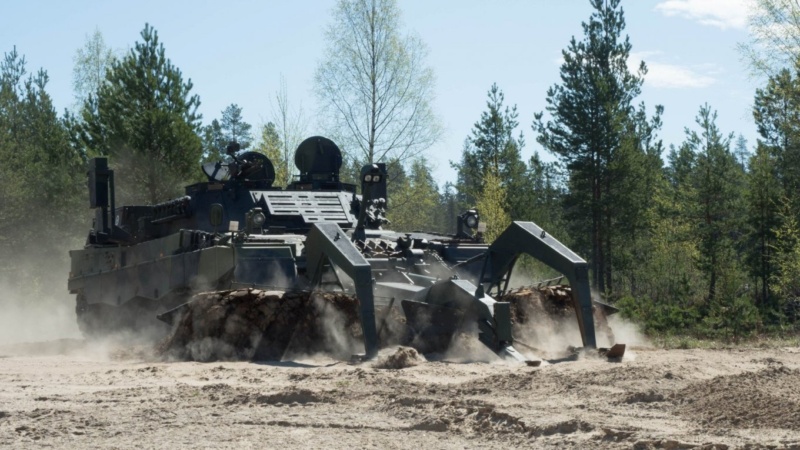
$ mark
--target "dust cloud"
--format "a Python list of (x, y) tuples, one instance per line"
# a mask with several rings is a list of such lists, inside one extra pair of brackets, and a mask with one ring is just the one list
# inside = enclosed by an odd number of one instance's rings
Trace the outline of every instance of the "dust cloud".
[[(583, 347), (577, 316), (570, 300), (553, 302), (554, 298), (550, 298), (536, 288), (542, 278), (537, 277), (532, 273), (521, 273), (517, 270), (512, 276), (510, 287), (517, 290), (517, 294), (511, 296), (510, 300), (516, 303), (517, 319), (514, 328), (514, 337), (517, 350), (529, 357), (552, 358), (564, 358), (571, 353), (570, 347)], [(625, 344), (628, 348), (624, 360), (632, 360), (636, 354), (630, 351), (631, 347), (648, 348), (651, 344), (638, 326), (616, 314), (608, 315), (600, 308), (595, 305), (594, 312), (595, 333), (598, 348), (608, 348), (618, 343)], [(567, 280), (551, 279), (552, 286), (557, 294), (559, 290), (555, 283), (567, 282)], [(591, 296), (594, 301), (600, 301), (600, 296), (594, 289)]]
[(67, 274), (56, 273), (48, 280), (30, 289), (21, 289), (7, 280), (0, 281), (0, 307), (2, 311), (0, 315), (0, 346), (29, 342), (48, 340), (81, 338), (81, 334), (77, 325), (75, 313), (75, 297), (67, 292), (66, 286)]
[[(53, 355), (67, 355), (94, 360), (126, 359), (131, 358), (143, 360), (153, 358), (152, 345), (154, 337), (126, 332), (117, 332), (101, 338), (85, 339), (77, 324), (75, 295), (68, 292), (67, 286), (69, 261), (55, 257), (45, 264), (37, 264), (30, 260), (21, 260), (14, 266), (17, 276), (0, 278), (0, 355), (30, 356)], [(54, 253), (65, 255), (67, 250), (53, 249)]]
[(317, 315), (315, 321), (321, 337), (322, 351), (310, 352), (295, 338), (296, 332), (281, 360), (292, 360), (307, 359), (314, 360), (320, 356), (333, 357), (340, 360), (349, 359), (353, 354), (365, 352), (363, 340), (355, 337), (360, 334), (360, 326), (356, 324), (342, 311), (335, 308), (320, 295), (311, 295), (311, 306)]

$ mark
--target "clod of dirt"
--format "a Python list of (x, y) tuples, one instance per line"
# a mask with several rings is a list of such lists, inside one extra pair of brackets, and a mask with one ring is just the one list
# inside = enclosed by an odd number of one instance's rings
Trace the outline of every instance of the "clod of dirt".
[(700, 449), (707, 450), (727, 450), (728, 446), (727, 445), (705, 444), (701, 446), (696, 444), (680, 442), (680, 441), (669, 439), (661, 439), (657, 440), (640, 440), (633, 444), (633, 450), (649, 450), (653, 449), (674, 450)]
[(575, 419), (566, 421), (554, 423), (546, 426), (535, 427), (530, 430), (530, 434), (535, 437), (544, 436), (548, 436), (556, 434), (571, 434), (579, 431), (586, 432), (594, 431), (594, 426), (588, 423)]
[(638, 392), (630, 395), (626, 398), (625, 403), (631, 404), (636, 403), (646, 403), (661, 402), (665, 400), (665, 396), (660, 393), (652, 391), (646, 392)]
[(414, 348), (400, 346), (394, 353), (384, 357), (380, 357), (373, 367), (380, 369), (401, 369), (415, 366), (426, 361)]
[(306, 389), (291, 389), (268, 395), (260, 395), (255, 399), (255, 403), (269, 405), (288, 405), (297, 404), (302, 405), (312, 403), (328, 402), (332, 401), (325, 396)]
[(361, 340), (361, 331), (358, 325), (358, 302), (354, 297), (341, 293), (323, 293), (266, 291), (255, 289), (200, 293), (190, 301), (175, 322), (174, 330), (158, 347), (157, 351), (160, 355), (182, 360), (210, 361), (221, 360), (276, 360), (282, 358), (288, 354), (309, 354), (324, 352), (345, 357), (353, 352), (346, 347), (348, 340)]

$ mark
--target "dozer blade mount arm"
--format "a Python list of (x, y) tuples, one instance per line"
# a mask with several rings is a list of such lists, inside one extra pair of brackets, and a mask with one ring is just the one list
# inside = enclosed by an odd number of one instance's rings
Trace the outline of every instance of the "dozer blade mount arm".
[(533, 222), (523, 222), (515, 221), (489, 246), (479, 282), (487, 288), (487, 292), (491, 292), (493, 288), (497, 288), (498, 293), (503, 293), (507, 287), (510, 274), (516, 261), (521, 254), (527, 254), (564, 275), (568, 279), (572, 289), (572, 298), (584, 348), (597, 348), (590, 287), (588, 277), (588, 265), (584, 260)]
[(373, 277), (370, 265), (358, 249), (351, 241), (348, 235), (335, 223), (317, 223), (312, 226), (307, 237), (305, 245), (307, 264), (307, 274), (313, 288), (320, 284), (325, 264), (329, 262), (335, 265), (353, 280), (360, 309), (360, 319), (364, 337), (365, 357), (371, 358), (377, 355), (379, 343), (375, 320), (373, 284)]

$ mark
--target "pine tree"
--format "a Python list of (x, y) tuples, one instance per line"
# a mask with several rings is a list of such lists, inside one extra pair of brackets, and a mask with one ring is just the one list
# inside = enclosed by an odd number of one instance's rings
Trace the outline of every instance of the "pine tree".
[[(779, 207), (779, 217), (780, 225), (775, 228), (775, 243), (772, 247), (774, 256), (773, 260), (776, 270), (770, 275), (770, 286), (777, 296), (772, 314), (783, 320), (785, 306), (792, 303), (797, 304), (800, 297), (800, 221), (796, 216), (797, 205), (793, 200), (787, 197), (782, 197)], [(787, 318), (796, 323), (800, 318), (798, 310), (791, 311), (794, 317)]]
[[(761, 144), (771, 149), (775, 156), (777, 165), (780, 169), (779, 178), (783, 184), (784, 192), (790, 197), (800, 190), (800, 122), (796, 119), (800, 113), (800, 77), (792, 73), (787, 68), (769, 79), (765, 88), (756, 90), (754, 109), (754, 117), (760, 137)], [(795, 70), (800, 72), (800, 60)]]
[(220, 120), (215, 119), (208, 125), (202, 128), (203, 159), (207, 161), (216, 160), (220, 159), (224, 160), (228, 158), (226, 151), (229, 143), (235, 141), (240, 144), (242, 150), (249, 148), (253, 141), (251, 130), (252, 126), (243, 120), (242, 115), (242, 108), (235, 104), (231, 104), (222, 111)]
[(442, 189), (440, 196), (439, 205), (436, 211), (436, 217), (434, 223), (438, 225), (438, 231), (443, 233), (452, 234), (456, 233), (457, 217), (463, 210), (459, 204), (455, 186), (452, 182), (446, 182)]
[(550, 88), (547, 94), (547, 111), (552, 118), (545, 123), (543, 113), (536, 114), (533, 128), (539, 135), (537, 140), (547, 150), (558, 156), (568, 171), (568, 193), (565, 198), (565, 207), (579, 253), (589, 254), (593, 285), (603, 292), (611, 291), (614, 277), (613, 266), (615, 255), (615, 226), (623, 221), (615, 216), (618, 210), (615, 205), (632, 201), (625, 196), (637, 193), (629, 188), (637, 175), (628, 171), (648, 150), (647, 145), (660, 122), (660, 108), (648, 126), (643, 126), (639, 116), (644, 107), (637, 113), (631, 103), (640, 94), (646, 67), (643, 62), (635, 74), (628, 69), (628, 59), (631, 49), (629, 38), (621, 36), (625, 26), (624, 15), (619, 0), (591, 0), (594, 11), (588, 23), (583, 23), (584, 39), (578, 42), (573, 36), (567, 49), (562, 52), (561, 83)]
[(211, 123), (202, 129), (202, 137), (203, 159), (205, 161), (210, 161), (225, 160), (227, 157), (225, 150), (229, 142), (225, 136), (220, 123), (218, 119), (213, 119)]
[(700, 268), (708, 278), (708, 290), (707, 297), (711, 302), (715, 299), (718, 282), (724, 271), (729, 269), (735, 260), (734, 246), (741, 237), (741, 219), (744, 215), (743, 206), (743, 188), (744, 172), (730, 149), (730, 145), (733, 135), (723, 136), (716, 124), (717, 115), (707, 104), (700, 108), (696, 121), (700, 131), (686, 130), (687, 136), (686, 147), (696, 155), (692, 178), (694, 189), (694, 199), (691, 210), (694, 217), (699, 240), (700, 257), (698, 263)]
[(455, 196), (459, 210), (466, 210), (473, 207), (481, 190), (482, 184), (483, 173), (480, 167), (476, 152), (468, 137), (463, 141), (461, 158), (459, 162), (450, 161), (451, 168), (455, 169), (457, 174), (457, 180), (455, 184), (456, 193)]
[(775, 299), (771, 294), (770, 287), (770, 281), (774, 273), (773, 249), (776, 244), (776, 238), (775, 233), (780, 223), (778, 211), (782, 190), (778, 180), (779, 169), (773, 152), (766, 146), (759, 142), (756, 152), (749, 160), (750, 171), (747, 176), (748, 188), (746, 193), (748, 233), (748, 253), (746, 257), (751, 276), (755, 279), (757, 290), (757, 303), (764, 309), (775, 309)]
[(468, 141), (469, 145), (465, 145), (461, 163), (455, 166), (459, 173), (459, 179), (464, 181), (458, 187), (474, 199), (476, 188), (480, 189), (485, 174), (490, 170), (495, 171), (506, 191), (515, 193), (508, 200), (509, 214), (517, 219), (527, 207), (527, 196), (523, 195), (526, 190), (525, 175), (526, 167), (520, 156), (520, 152), (524, 145), (524, 139), (521, 132), (517, 138), (513, 136), (518, 125), (516, 104), (512, 107), (504, 106), (504, 95), (495, 82), (488, 92), (487, 110), (481, 113), (481, 118), (474, 125)]
[(534, 152), (527, 165), (528, 169), (525, 175), (526, 184), (529, 195), (527, 199), (527, 207), (523, 210), (519, 220), (532, 221), (536, 223), (551, 234), (557, 237), (560, 241), (565, 243), (569, 241), (569, 236), (565, 231), (564, 215), (563, 208), (564, 187), (563, 172), (557, 162), (544, 163), (538, 152)]
[[(609, 277), (618, 292), (637, 296), (642, 286), (641, 261), (649, 256), (652, 249), (650, 242), (655, 224), (658, 220), (655, 204), (655, 194), (663, 176), (661, 153), (664, 147), (656, 135), (661, 125), (660, 119), (663, 109), (658, 105), (655, 116), (648, 118), (643, 104), (630, 117), (618, 148), (609, 162), (608, 171), (609, 182), (605, 194), (605, 202), (607, 236), (605, 253), (608, 258), (608, 272), (613, 268), (613, 277)], [(607, 284), (607, 288), (611, 288), (612, 284)]]
[(768, 79), (765, 87), (756, 91), (753, 113), (759, 136), (755, 154), (750, 161), (748, 202), (749, 248), (747, 260), (751, 275), (755, 276), (760, 289), (758, 297), (764, 314), (774, 322), (780, 318), (776, 313), (788, 292), (784, 276), (781, 272), (784, 268), (792, 270), (791, 260), (794, 250), (791, 242), (781, 242), (779, 236), (788, 238), (792, 236), (790, 224), (799, 217), (797, 211), (781, 210), (783, 206), (782, 198), (794, 198), (800, 188), (800, 125), (797, 120), (800, 110), (800, 60), (792, 71), (783, 68)]
[(63, 120), (59, 119), (46, 88), (49, 78), (44, 69), (30, 75), (26, 69), (25, 59), (14, 49), (0, 61), (0, 161), (0, 178), (2, 185), (0, 192), (0, 284), (7, 286), (24, 286), (27, 299), (35, 298), (36, 279), (43, 279), (62, 270), (67, 248), (80, 243), (75, 237), (85, 222), (85, 161), (84, 155), (70, 145), (69, 134)]
[(184, 81), (181, 71), (166, 57), (164, 46), (160, 43), (155, 29), (147, 24), (141, 33), (141, 40), (121, 59), (113, 62), (96, 97), (90, 96), (88, 102), (97, 102), (96, 109), (87, 105), (82, 111), (83, 119), (79, 132), (87, 153), (94, 155), (109, 155), (117, 170), (118, 184), (125, 201), (156, 203), (179, 193), (181, 185), (197, 176), (197, 166), (202, 156), (202, 144), (199, 136), (201, 116), (197, 112), (200, 101), (198, 96), (191, 94), (192, 86), (191, 80)]
[(437, 211), (440, 207), (438, 187), (430, 170), (430, 163), (424, 157), (418, 157), (411, 161), (407, 177), (403, 177), (405, 182), (398, 190), (399, 202), (394, 202), (390, 217), (394, 229), (414, 231), (439, 231), (439, 225), (436, 220), (438, 216)]
[(222, 111), (222, 117), (220, 123), (220, 127), (223, 133), (224, 138), (229, 141), (235, 141), (239, 143), (242, 149), (247, 149), (251, 144), (253, 139), (251, 133), (252, 126), (243, 120), (242, 115), (242, 108), (235, 104), (231, 104)]

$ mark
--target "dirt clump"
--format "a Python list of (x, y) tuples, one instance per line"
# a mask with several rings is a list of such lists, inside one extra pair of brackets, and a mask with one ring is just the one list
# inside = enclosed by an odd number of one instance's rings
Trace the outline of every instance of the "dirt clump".
[(409, 347), (399, 346), (395, 352), (379, 358), (376, 362), (373, 367), (380, 369), (402, 369), (415, 366), (425, 361), (425, 359), (418, 353), (416, 349)]
[(268, 291), (256, 289), (241, 289), (199, 293), (176, 314), (173, 331), (157, 348), (158, 354), (173, 359), (203, 361), (226, 360), (278, 360), (290, 355), (307, 355), (324, 352), (337, 356), (347, 355), (352, 351), (348, 347), (361, 338), (358, 310), (358, 301), (352, 296), (341, 293), (319, 292)]

